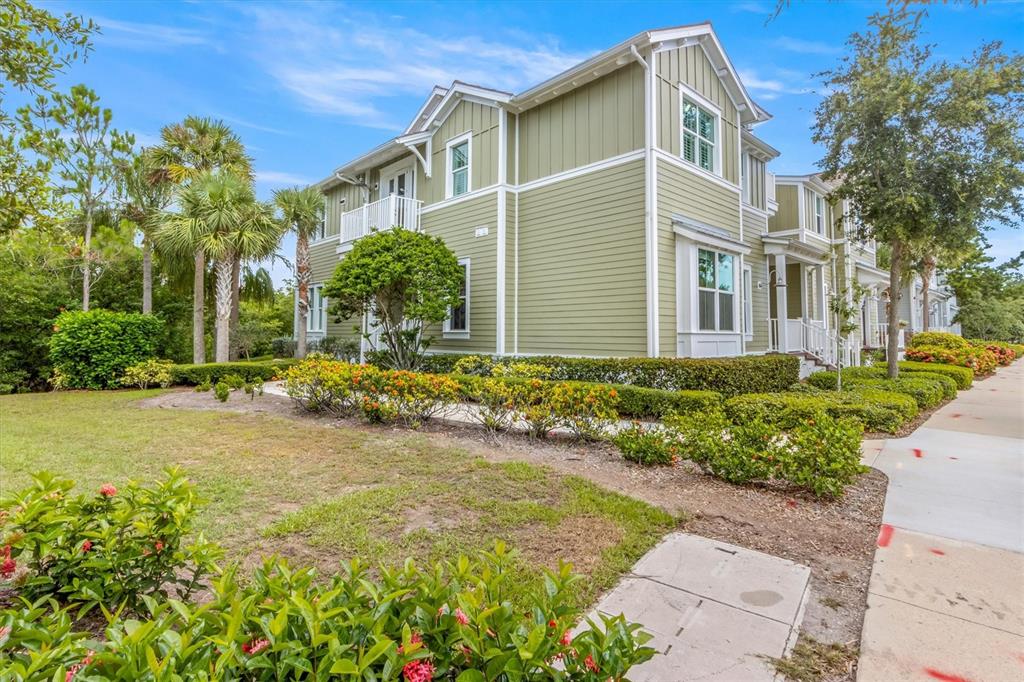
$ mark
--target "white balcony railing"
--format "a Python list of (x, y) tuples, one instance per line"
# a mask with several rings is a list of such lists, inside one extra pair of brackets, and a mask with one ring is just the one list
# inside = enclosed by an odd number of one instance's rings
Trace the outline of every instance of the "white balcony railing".
[(356, 240), (374, 231), (399, 226), (412, 230), (420, 231), (420, 211), (423, 201), (396, 195), (391, 195), (380, 200), (342, 214), (340, 235), (342, 244)]

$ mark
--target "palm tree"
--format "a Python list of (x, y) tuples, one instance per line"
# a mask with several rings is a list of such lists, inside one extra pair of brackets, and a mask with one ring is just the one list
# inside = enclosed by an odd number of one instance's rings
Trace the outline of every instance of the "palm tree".
[[(205, 174), (215, 171), (226, 171), (245, 179), (252, 179), (251, 161), (239, 137), (222, 121), (188, 115), (182, 122), (166, 126), (161, 130), (161, 144), (152, 150), (154, 158), (172, 180), (180, 185), (187, 185)], [(193, 362), (200, 364), (205, 362), (204, 300), (205, 283), (206, 255), (197, 242), (191, 246), (194, 268), (193, 291)]]
[(276, 191), (274, 195), (275, 204), (282, 210), (285, 226), (296, 233), (296, 246), (295, 269), (296, 275), (298, 316), (296, 332), (296, 358), (304, 358), (306, 353), (306, 334), (309, 309), (309, 286), (310, 280), (309, 241), (319, 228), (323, 216), (324, 204), (323, 194), (316, 187), (307, 187), (303, 189), (293, 188)]
[(120, 171), (119, 193), (122, 198), (124, 216), (135, 224), (142, 234), (143, 266), (143, 287), (142, 312), (149, 315), (152, 311), (153, 273), (153, 257), (154, 237), (166, 210), (173, 200), (174, 186), (166, 172), (153, 160), (153, 155), (144, 148), (130, 162), (121, 166)]

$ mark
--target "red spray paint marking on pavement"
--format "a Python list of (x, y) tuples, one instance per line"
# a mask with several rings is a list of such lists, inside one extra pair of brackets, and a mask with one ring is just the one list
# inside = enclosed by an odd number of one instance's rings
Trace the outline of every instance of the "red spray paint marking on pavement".
[(945, 556), (946, 553), (942, 550), (934, 548), (930, 548), (929, 551), (934, 554), (938, 556)]
[(950, 456), (949, 459), (952, 460), (958, 460), (959, 458), (954, 456)]
[(957, 675), (946, 673), (930, 668), (924, 668), (924, 672), (932, 678), (944, 682), (971, 682), (968, 679)]
[(950, 418), (957, 419), (961, 417), (963, 415), (960, 413), (954, 413), (950, 415)]
[(877, 545), (883, 548), (889, 546), (893, 533), (893, 527), (888, 524), (881, 524), (880, 530), (877, 541)]
[(923, 456), (923, 451), (919, 448), (913, 448), (913, 452), (915, 457), (918, 458), (922, 458)]

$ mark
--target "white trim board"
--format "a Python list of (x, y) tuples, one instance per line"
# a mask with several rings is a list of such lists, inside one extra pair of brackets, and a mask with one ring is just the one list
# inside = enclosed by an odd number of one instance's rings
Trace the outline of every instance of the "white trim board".
[(515, 189), (520, 192), (534, 189), (602, 170), (644, 158), (644, 149), (638, 149), (595, 162), (540, 178), (518, 185)]

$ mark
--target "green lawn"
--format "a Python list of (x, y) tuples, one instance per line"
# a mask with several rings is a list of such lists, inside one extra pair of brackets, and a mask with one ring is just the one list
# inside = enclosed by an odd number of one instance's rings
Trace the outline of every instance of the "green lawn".
[(320, 421), (238, 413), (139, 408), (135, 402), (153, 392), (60, 393), (0, 396), (0, 496), (27, 484), (31, 472), (46, 469), (76, 480), (82, 489), (93, 490), (103, 483), (154, 479), (170, 464), (184, 468), (207, 501), (198, 524), (208, 537), (228, 547), (232, 556), (248, 564), (275, 552), (334, 571), (338, 561), (358, 556), (373, 563), (396, 563), (408, 556), (430, 561), (488, 548), (499, 538), (522, 552), (520, 580), (532, 583), (542, 565), (554, 566), (561, 557), (591, 578), (580, 582), (579, 608), (609, 586), (664, 534), (676, 526), (675, 518), (642, 502), (604, 490), (587, 481), (523, 463), (493, 463), (451, 447), (436, 436), (389, 429), (338, 428)]

